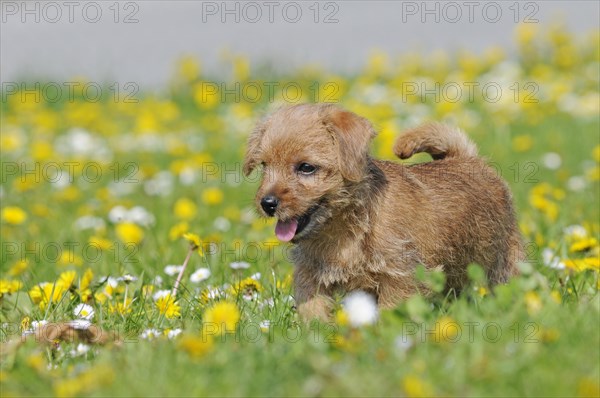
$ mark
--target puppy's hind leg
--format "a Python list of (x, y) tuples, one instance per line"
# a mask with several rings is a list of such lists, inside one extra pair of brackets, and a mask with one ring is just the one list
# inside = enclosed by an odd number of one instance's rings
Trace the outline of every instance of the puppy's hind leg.
[(393, 148), (394, 152), (399, 158), (404, 159), (410, 158), (414, 154), (423, 152), (428, 153), (435, 159), (453, 158), (465, 158), (477, 156), (477, 148), (461, 130), (438, 123), (428, 123), (405, 132), (398, 138)]

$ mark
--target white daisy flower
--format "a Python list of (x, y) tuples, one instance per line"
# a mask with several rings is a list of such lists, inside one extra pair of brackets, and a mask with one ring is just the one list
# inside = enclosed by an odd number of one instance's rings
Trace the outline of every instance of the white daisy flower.
[(258, 281), (260, 280), (262, 275), (260, 274), (262, 273), (258, 272), (250, 276), (251, 279)]
[(244, 269), (248, 269), (250, 266), (250, 264), (246, 262), (242, 261), (238, 261), (240, 262), (234, 262), (230, 263), (229, 267), (235, 270)]
[(229, 230), (231, 226), (231, 222), (226, 218), (221, 216), (215, 219), (213, 223), (214, 228), (220, 231), (225, 232)]
[(558, 269), (565, 269), (566, 266), (554, 252), (553, 250), (549, 248), (545, 248), (542, 252), (542, 260), (544, 264), (545, 265), (551, 268)]
[(161, 336), (161, 334), (160, 330), (151, 328), (143, 331), (140, 336), (143, 339), (152, 340)]
[(79, 317), (86, 320), (91, 320), (93, 317), (95, 312), (92, 306), (85, 304), (81, 304), (77, 305), (73, 311), (73, 314), (77, 317)]
[(133, 283), (131, 282), (135, 282), (139, 279), (133, 275), (127, 274), (123, 276), (118, 278), (117, 280), (126, 284)]
[(152, 297), (153, 297), (154, 301), (156, 301), (161, 298), (164, 297), (165, 297), (171, 294), (171, 290), (160, 290), (155, 293), (154, 293)]
[(105, 221), (101, 218), (87, 215), (79, 218), (75, 221), (75, 228), (80, 230), (91, 229), (97, 230), (105, 228)]
[(127, 220), (135, 223), (142, 226), (149, 226), (155, 222), (155, 217), (150, 213), (142, 206), (136, 206), (132, 208), (127, 212)]
[(34, 331), (37, 330), (38, 330), (47, 324), (49, 322), (46, 320), (42, 320), (38, 321), (33, 321), (31, 322), (31, 326)]
[(76, 349), (70, 351), (72, 357), (85, 355), (89, 351), (91, 347), (89, 345), (81, 343), (79, 343), (76, 348)]
[(122, 221), (126, 221), (128, 213), (127, 209), (123, 206), (119, 205), (114, 207), (109, 211), (108, 218), (112, 223), (117, 223)]
[(215, 300), (223, 296), (226, 289), (224, 290), (221, 289), (217, 287), (214, 287), (208, 286), (208, 289), (207, 298), (211, 300)]
[(155, 196), (166, 196), (170, 194), (173, 190), (174, 186), (174, 176), (168, 171), (162, 171), (157, 173), (153, 178), (145, 182), (144, 186), (144, 190), (148, 195)]
[(394, 343), (395, 347), (398, 352), (405, 352), (409, 349), (414, 345), (414, 342), (412, 338), (408, 336), (404, 335), (400, 335), (395, 339)]
[(179, 174), (179, 179), (182, 185), (184, 185), (188, 186), (193, 184), (196, 180), (196, 173), (193, 168), (188, 167), (184, 167)]
[(587, 187), (587, 183), (586, 179), (582, 176), (573, 176), (569, 178), (567, 182), (567, 186), (571, 191), (578, 192), (583, 190)]
[(90, 321), (85, 319), (76, 319), (78, 320), (74, 320), (67, 322), (67, 324), (77, 330), (87, 330), (92, 325)]
[(49, 322), (45, 320), (41, 320), (39, 321), (32, 321), (31, 324), (31, 328), (27, 329), (22, 332), (22, 336), (26, 336), (34, 334), (34, 333), (48, 323)]
[(551, 170), (557, 170), (562, 164), (562, 159), (561, 157), (558, 153), (550, 152), (548, 153), (547, 153), (543, 156), (542, 161), (545, 167)]
[(246, 301), (255, 301), (259, 296), (257, 292), (246, 292), (242, 294), (242, 298)]
[(173, 339), (182, 333), (182, 329), (178, 328), (170, 330), (169, 330), (167, 334), (167, 338), (169, 339)]
[(59, 189), (59, 190), (64, 188), (70, 185), (72, 181), (72, 176), (68, 172), (60, 170), (56, 175), (52, 175), (48, 176), (48, 180), (54, 188)]
[(344, 310), (348, 316), (349, 321), (352, 326), (356, 327), (373, 324), (378, 320), (378, 312), (376, 300), (372, 295), (362, 291), (355, 291), (347, 295), (344, 299), (342, 303)]
[(211, 271), (207, 268), (198, 268), (190, 277), (190, 281), (193, 283), (199, 283), (207, 279), (211, 276)]
[(583, 239), (587, 237), (587, 231), (584, 226), (578, 225), (571, 225), (564, 228), (563, 232), (566, 236), (567, 238), (572, 239)]
[(259, 323), (260, 330), (264, 332), (268, 332), (269, 330), (271, 325), (271, 321), (269, 320), (264, 320)]
[(178, 275), (183, 268), (183, 265), (167, 265), (164, 269), (165, 274), (169, 275), (170, 276)]

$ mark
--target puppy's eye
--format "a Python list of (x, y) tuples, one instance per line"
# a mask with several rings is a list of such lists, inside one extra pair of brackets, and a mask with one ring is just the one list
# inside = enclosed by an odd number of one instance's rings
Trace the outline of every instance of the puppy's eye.
[(314, 173), (317, 169), (317, 167), (313, 165), (306, 163), (301, 163), (298, 167), (298, 172), (304, 175), (310, 175)]

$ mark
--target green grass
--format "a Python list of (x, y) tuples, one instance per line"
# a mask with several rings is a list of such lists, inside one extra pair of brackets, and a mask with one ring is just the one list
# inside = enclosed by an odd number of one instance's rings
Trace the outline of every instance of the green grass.
[[(539, 37), (536, 43), (522, 44), (524, 53), (512, 61), (520, 71), (518, 82), (535, 82), (541, 91), (537, 104), (510, 101), (496, 105), (479, 99), (452, 104), (414, 97), (404, 102), (397, 82), (426, 77), (443, 82), (464, 71), (464, 80), (484, 83), (499, 73), (500, 59), (477, 58), (473, 71), (465, 71), (458, 55), (449, 65), (397, 64), (383, 71), (368, 67), (358, 75), (338, 76), (310, 70), (277, 77), (258, 71), (246, 80), (296, 82), (308, 90), (314, 82), (339, 84), (335, 100), (371, 119), (381, 132), (373, 145), (373, 155), (389, 159), (392, 139), (414, 122), (413, 117), (426, 109), (425, 118), (461, 125), (511, 186), (529, 258), (520, 275), (506, 285), (490, 288), (475, 265), (470, 270), (471, 284), (459, 298), (442, 295), (439, 274), (417, 275), (439, 292), (430, 297), (414, 296), (392, 310), (382, 311), (375, 325), (351, 328), (340, 308), (331, 323), (301, 324), (294, 309), (287, 246), (275, 244), (272, 222), (258, 219), (252, 209), (256, 183), (240, 177), (245, 138), (259, 116), (275, 105), (263, 98), (257, 102), (201, 102), (195, 92), (203, 76), (178, 76), (168, 93), (141, 93), (138, 103), (113, 102), (109, 96), (94, 104), (81, 97), (56, 103), (23, 101), (15, 94), (2, 103), (2, 243), (0, 317), (3, 343), (0, 377), (2, 396), (284, 396), (599, 396), (600, 380), (600, 303), (598, 273), (600, 127), (597, 108), (598, 80), (587, 71), (598, 62), (597, 42), (559, 42)], [(87, 342), (76, 352), (79, 342), (45, 342), (33, 335), (22, 337), (35, 320), (58, 324), (76, 319), (74, 308), (85, 301), (95, 310), (91, 321), (103, 329), (105, 343)], [(163, 272), (167, 264), (182, 264), (190, 244), (172, 231), (182, 221), (188, 223), (182, 229), (200, 235), (204, 257), (193, 253), (177, 299), (180, 314), (169, 318), (160, 312), (152, 294), (171, 289), (176, 277)], [(155, 220), (120, 237), (108, 214), (117, 206), (142, 206)], [(241, 318), (230, 334), (207, 336), (207, 318), (215, 304), (232, 301)], [(31, 294), (44, 282), (52, 284), (67, 271), (75, 271), (75, 279), (45, 306)], [(63, 187), (50, 183), (53, 162), (68, 171), (66, 162), (76, 162), (74, 181)], [(93, 150), (68, 152), (75, 127), (94, 139)], [(257, 272), (262, 274), (252, 300), (230, 289)], [(389, 98), (369, 104), (362, 93), (374, 84), (390, 88)], [(102, 219), (103, 227), (78, 230), (75, 222), (85, 215)], [(556, 58), (560, 46), (571, 46), (578, 55), (573, 65)], [(82, 168), (97, 164), (102, 175), (91, 183), (82, 177)], [(200, 267), (210, 268), (210, 278), (193, 284), (188, 277)], [(559, 270), (549, 267), (542, 251), (551, 251), (567, 268)], [(130, 273), (138, 280), (109, 287), (106, 276), (117, 278)], [(173, 179), (151, 196), (152, 186), (168, 171)], [(567, 93), (579, 101), (575, 111), (567, 111), (562, 104)], [(544, 159), (551, 152), (560, 155), (560, 167), (548, 167)], [(196, 173), (189, 185), (178, 176), (183, 168)], [(195, 211), (185, 214), (181, 198), (192, 200)], [(248, 261), (249, 269), (233, 270), (230, 262)], [(88, 269), (94, 274), (87, 289), (80, 286)], [(104, 239), (105, 247), (97, 252), (89, 239)], [(206, 296), (210, 287), (224, 290), (223, 297)], [(571, 225), (580, 225), (585, 237), (568, 232)], [(143, 337), (150, 328), (162, 334), (152, 340)], [(128, 313), (110, 311), (125, 301)], [(181, 329), (181, 335), (168, 339), (166, 332)], [(19, 281), (19, 289), (8, 288), (9, 281)], [(15, 265), (26, 258), (24, 269), (18, 271)], [(110, 156), (99, 160), (100, 147)], [(19, 220), (19, 208), (27, 217)], [(63, 257), (54, 255), (58, 246)]]

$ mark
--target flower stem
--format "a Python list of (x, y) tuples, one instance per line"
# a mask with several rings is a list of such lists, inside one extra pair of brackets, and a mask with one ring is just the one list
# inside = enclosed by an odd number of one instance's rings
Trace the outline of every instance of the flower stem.
[(179, 285), (185, 271), (188, 263), (194, 250), (191, 246), (188, 251), (187, 255), (183, 263), (182, 268), (177, 278), (172, 291), (172, 296), (174, 300), (176, 297)]

